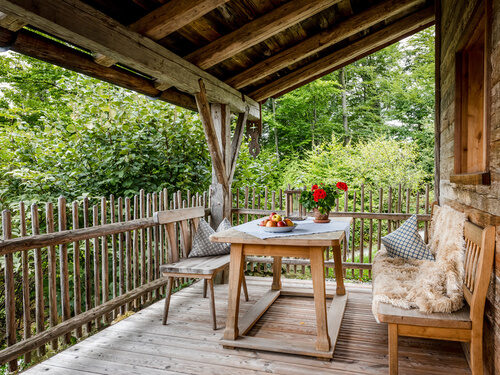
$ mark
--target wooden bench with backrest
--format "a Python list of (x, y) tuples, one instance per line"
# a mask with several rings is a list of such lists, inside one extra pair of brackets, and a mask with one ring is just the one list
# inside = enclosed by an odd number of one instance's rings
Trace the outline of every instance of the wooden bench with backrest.
[(391, 375), (398, 374), (398, 337), (403, 336), (435, 339), (461, 342), (470, 344), (470, 365), (473, 375), (483, 375), (483, 351), (482, 344), (484, 309), (487, 291), (493, 264), (495, 241), (495, 226), (489, 226), (484, 229), (466, 220), (464, 228), (465, 248), (463, 291), (466, 303), (465, 307), (458, 311), (451, 313), (436, 313), (428, 314), (422, 313), (415, 309), (410, 310), (402, 309), (386, 303), (379, 303), (377, 314), (379, 321), (388, 324), (389, 346), (389, 367)]
[(489, 226), (484, 229), (466, 220), (464, 229), (465, 249), (463, 290), (466, 303), (465, 307), (458, 311), (451, 313), (441, 313), (425, 314), (415, 310), (405, 310), (386, 303), (379, 303), (377, 314), (379, 321), (388, 324), (389, 334), (389, 373), (393, 375), (398, 373), (398, 336), (417, 337), (462, 342), (468, 344), (470, 349), (470, 366), (473, 375), (483, 375), (483, 327), (484, 309), (490, 276), (492, 271), (495, 246), (495, 226)]
[[(203, 279), (203, 297), (206, 298), (207, 290), (207, 283), (209, 288), (210, 310), (213, 330), (217, 329), (214, 295), (214, 288), (213, 284), (215, 275), (219, 272), (229, 267), (230, 259), (230, 254), (216, 256), (198, 257), (188, 258), (192, 245), (192, 241), (200, 220), (205, 217), (205, 210), (202, 206), (193, 208), (179, 209), (159, 212), (155, 213), (154, 219), (157, 224), (162, 224), (166, 226), (168, 240), (170, 245), (170, 254), (169, 259), (173, 262), (160, 266), (160, 271), (164, 277), (168, 277), (163, 318), (163, 325), (167, 322), (170, 300), (172, 292), (174, 278), (190, 278)], [(179, 248), (178, 235), (176, 223), (179, 223), (182, 255), (182, 259), (179, 259)], [(246, 302), (248, 300), (248, 294), (245, 279), (244, 277), (242, 284)]]

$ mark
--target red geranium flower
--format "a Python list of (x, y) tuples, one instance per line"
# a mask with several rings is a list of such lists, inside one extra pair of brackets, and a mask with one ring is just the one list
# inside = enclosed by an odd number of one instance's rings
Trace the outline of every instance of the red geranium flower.
[(312, 189), (310, 190), (315, 191), (317, 188), (318, 190), (318, 185), (314, 184), (313, 186), (312, 184)]
[(321, 199), (325, 199), (326, 197), (326, 191), (322, 189), (316, 189), (313, 194), (313, 199), (314, 197), (315, 202), (317, 202)]
[(337, 188), (341, 190), (346, 191), (348, 190), (348, 187), (346, 183), (342, 182), (338, 182), (336, 185)]

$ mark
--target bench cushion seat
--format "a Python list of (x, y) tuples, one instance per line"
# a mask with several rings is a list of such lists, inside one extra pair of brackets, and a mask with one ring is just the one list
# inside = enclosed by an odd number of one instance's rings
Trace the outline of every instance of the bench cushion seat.
[(468, 304), (456, 312), (448, 313), (432, 313), (428, 314), (420, 312), (418, 309), (410, 309), (410, 310), (399, 308), (387, 303), (379, 303), (376, 312), (377, 317), (380, 322), (433, 327), (471, 329), (470, 311)]
[(187, 258), (175, 263), (161, 265), (160, 268), (161, 273), (168, 277), (168, 273), (182, 273), (191, 274), (210, 275), (228, 265), (230, 261), (230, 254), (225, 255), (202, 257)]

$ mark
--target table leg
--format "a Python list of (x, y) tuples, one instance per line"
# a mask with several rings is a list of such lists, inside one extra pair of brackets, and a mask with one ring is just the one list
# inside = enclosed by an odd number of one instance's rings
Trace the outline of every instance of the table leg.
[(335, 275), (337, 287), (336, 288), (336, 294), (339, 295), (345, 295), (345, 289), (343, 275), (342, 259), (341, 254), (341, 248), (339, 243), (338, 245), (336, 245), (332, 246), (333, 255), (334, 259)]
[(273, 277), (272, 290), (280, 290), (282, 286), (281, 281), (282, 261), (282, 257), (275, 256), (273, 261)]
[(316, 316), (317, 334), (316, 349), (320, 351), (330, 351), (330, 339), (328, 335), (326, 300), (326, 298), (324, 267), (323, 248), (319, 247), (310, 247), (310, 255), (311, 271), (313, 283), (314, 297)]
[(228, 306), (226, 323), (226, 327), (224, 333), (224, 339), (229, 340), (236, 340), (239, 334), (238, 327), (238, 319), (239, 309), (240, 293), (243, 274), (244, 261), (243, 250), (243, 244), (231, 244), (230, 260), (229, 279)]

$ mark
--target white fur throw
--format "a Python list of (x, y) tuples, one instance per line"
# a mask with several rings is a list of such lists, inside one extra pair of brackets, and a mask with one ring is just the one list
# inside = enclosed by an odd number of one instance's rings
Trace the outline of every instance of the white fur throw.
[(462, 283), (463, 283), (465, 243), (463, 236), (463, 231), (465, 220), (465, 214), (459, 212), (448, 206), (436, 207), (431, 222), (428, 247), (437, 260), (412, 260), (400, 258), (390, 258), (383, 247), (374, 257), (372, 272), (373, 276), (373, 297), (372, 308), (376, 318), (378, 302), (389, 303), (397, 307), (406, 309), (417, 308), (422, 312), (430, 313), (435, 312), (452, 312), (460, 309), (463, 305), (463, 296)]

